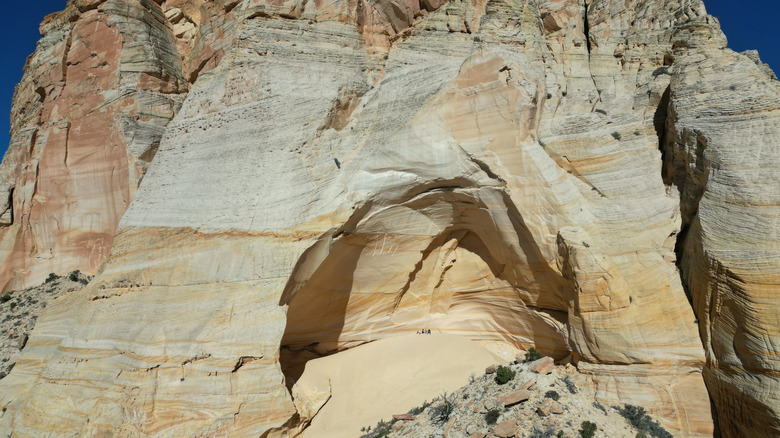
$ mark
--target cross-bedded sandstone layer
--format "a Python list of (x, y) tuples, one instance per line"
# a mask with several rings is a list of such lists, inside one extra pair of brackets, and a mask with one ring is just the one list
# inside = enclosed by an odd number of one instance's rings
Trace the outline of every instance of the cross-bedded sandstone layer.
[[(594, 382), (599, 400), (645, 406), (668, 429), (682, 436), (711, 436), (713, 425), (703, 371), (725, 435), (777, 432), (776, 359), (777, 324), (772, 319), (772, 300), (777, 298), (777, 184), (772, 185), (778, 135), (773, 123), (779, 84), (750, 59), (725, 49), (722, 35), (699, 1), (381, 1), (124, 1), (73, 2), (79, 12), (51, 27), (69, 35), (81, 25), (130, 16), (138, 26), (159, 23), (159, 36), (147, 45), (166, 55), (131, 57), (176, 72), (148, 77), (177, 84), (166, 113), (136, 137), (153, 139), (154, 162), (123, 179), (128, 203), (103, 230), (113, 239), (90, 267), (73, 266), (89, 272), (112, 250), (96, 279), (87, 288), (48, 307), (12, 374), (2, 382), (0, 425), (25, 436), (53, 432), (173, 436), (222, 434), (276, 436), (302, 425), (289, 390), (301, 360), (426, 327), (476, 340), (536, 348), (559, 359), (569, 358)], [(31, 208), (62, 203), (63, 193), (22, 196), (21, 169), (33, 158), (23, 155), (2, 164), (15, 206), (3, 242), (22, 242), (20, 216), (46, 224), (61, 223)], [(68, 112), (68, 124), (125, 113), (96, 104), (102, 111)], [(36, 258), (26, 264), (40, 276), (68, 258), (57, 252), (47, 264)], [(113, 149), (125, 163), (144, 161), (127, 146)], [(145, 33), (116, 34), (118, 60), (130, 44), (118, 43)], [(737, 139), (748, 139), (761, 159), (737, 146)], [(111, 184), (91, 183), (104, 203)], [(15, 103), (21, 118), (36, 113), (19, 103)], [(41, 47), (29, 65), (45, 64)], [(10, 157), (28, 150), (13, 143)], [(100, 135), (110, 135), (113, 124), (104, 123)], [(40, 174), (25, 178), (45, 187)], [(64, 149), (45, 142), (50, 155)], [(75, 233), (51, 232), (63, 240)]]

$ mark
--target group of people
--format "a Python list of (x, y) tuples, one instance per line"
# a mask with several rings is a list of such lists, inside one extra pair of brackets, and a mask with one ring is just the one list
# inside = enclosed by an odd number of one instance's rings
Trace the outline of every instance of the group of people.
[(424, 329), (421, 331), (417, 330), (417, 334), (431, 334), (431, 330), (429, 329)]

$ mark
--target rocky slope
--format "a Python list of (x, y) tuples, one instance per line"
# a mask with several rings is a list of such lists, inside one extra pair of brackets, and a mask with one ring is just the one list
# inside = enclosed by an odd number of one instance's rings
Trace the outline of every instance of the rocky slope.
[(52, 433), (184, 436), (221, 434), (279, 436), (304, 426), (290, 388), (308, 359), (426, 328), (499, 346), (535, 347), (555, 359), (573, 361), (604, 405), (642, 405), (676, 436), (710, 436), (713, 432), (710, 395), (724, 436), (771, 436), (780, 432), (776, 305), (779, 283), (778, 83), (754, 57), (728, 51), (717, 23), (699, 0), (321, 1), (77, 1), (42, 25), (44, 36), (16, 93), (12, 143), (0, 169), (0, 182), (9, 194), (0, 249), (7, 290), (42, 281), (48, 272), (101, 271), (87, 287), (48, 306), (13, 373), (0, 384), (1, 426), (24, 437)]
[(643, 408), (634, 406), (605, 406), (590, 397), (577, 386), (578, 374), (570, 364), (565, 367), (549, 366), (549, 357), (536, 361), (506, 365), (504, 370), (494, 364), (478, 377), (472, 376), (468, 384), (451, 393), (444, 393), (407, 413), (395, 414), (391, 419), (363, 428), (362, 438), (395, 437), (495, 438), (530, 437), (586, 437), (589, 429), (594, 432), (593, 436), (623, 437), (628, 438), (643, 437), (666, 438), (672, 436), (646, 414)]
[(66, 276), (60, 277), (54, 275), (49, 277), (42, 285), (21, 291), (11, 292), (0, 296), (0, 379), (4, 378), (14, 367), (22, 350), (26, 344), (38, 318), (47, 305), (60, 296), (82, 288), (89, 281), (89, 277), (77, 271), (73, 271)]

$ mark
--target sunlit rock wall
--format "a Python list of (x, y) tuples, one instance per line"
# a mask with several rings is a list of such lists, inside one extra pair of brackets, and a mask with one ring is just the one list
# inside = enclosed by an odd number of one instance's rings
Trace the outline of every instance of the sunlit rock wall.
[[(677, 436), (712, 436), (713, 424), (703, 367), (718, 411), (744, 407), (724, 400), (747, 390), (762, 391), (746, 381), (747, 366), (725, 374), (711, 363), (718, 354), (701, 337), (677, 267), (679, 261), (701, 321), (702, 292), (693, 279), (696, 262), (711, 266), (695, 236), (687, 179), (686, 155), (683, 116), (700, 104), (684, 100), (686, 86), (697, 87), (695, 42), (699, 36), (683, 32), (709, 20), (700, 1), (608, 2), (512, 0), (463, 2), (363, 1), (244, 2), (169, 2), (148, 8), (150, 16), (165, 15), (184, 78), (194, 82), (179, 112), (165, 128), (157, 153), (117, 230), (109, 258), (88, 288), (47, 308), (12, 375), (2, 381), (0, 427), (25, 435), (65, 432), (90, 435), (113, 431), (164, 436), (231, 434), (275, 436), (302, 426), (287, 388), (292, 382), (289, 362), (424, 328), (483, 341), (503, 341), (571, 361), (594, 382), (599, 401), (643, 405)], [(720, 415), (721, 430), (773, 430), (772, 396), (746, 404), (768, 418)], [(750, 312), (757, 333), (771, 333), (771, 317)], [(699, 281), (722, 285), (725, 278), (704, 271)], [(748, 59), (717, 48), (728, 62)], [(777, 134), (767, 131), (761, 141), (770, 146)], [(737, 322), (721, 333), (744, 333)], [(108, 14), (111, 0), (92, 11)], [(771, 342), (757, 344), (776, 357)], [(735, 299), (736, 315), (749, 305)]]

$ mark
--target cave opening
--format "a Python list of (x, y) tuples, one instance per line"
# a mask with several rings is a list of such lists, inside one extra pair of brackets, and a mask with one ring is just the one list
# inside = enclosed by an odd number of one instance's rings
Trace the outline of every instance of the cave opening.
[[(505, 197), (499, 197), (501, 208), (489, 207), (474, 196), (462, 197), (450, 188), (446, 191), (432, 191), (423, 201), (386, 208), (381, 214), (366, 215), (362, 220), (350, 220), (353, 229), (335, 231), (323, 237), (302, 255), (279, 304), (287, 306), (287, 323), (281, 344), (280, 362), (289, 390), (300, 377), (308, 361), (343, 351), (367, 343), (394, 336), (413, 334), (430, 328), (434, 334), (452, 334), (480, 342), (502, 342), (517, 348), (535, 347), (547, 355), (562, 359), (569, 354), (566, 326), (568, 314), (561, 290), (561, 277), (543, 257), (514, 206), (508, 208)], [(441, 220), (444, 216), (447, 222), (433, 232), (415, 232), (421, 221)]]

